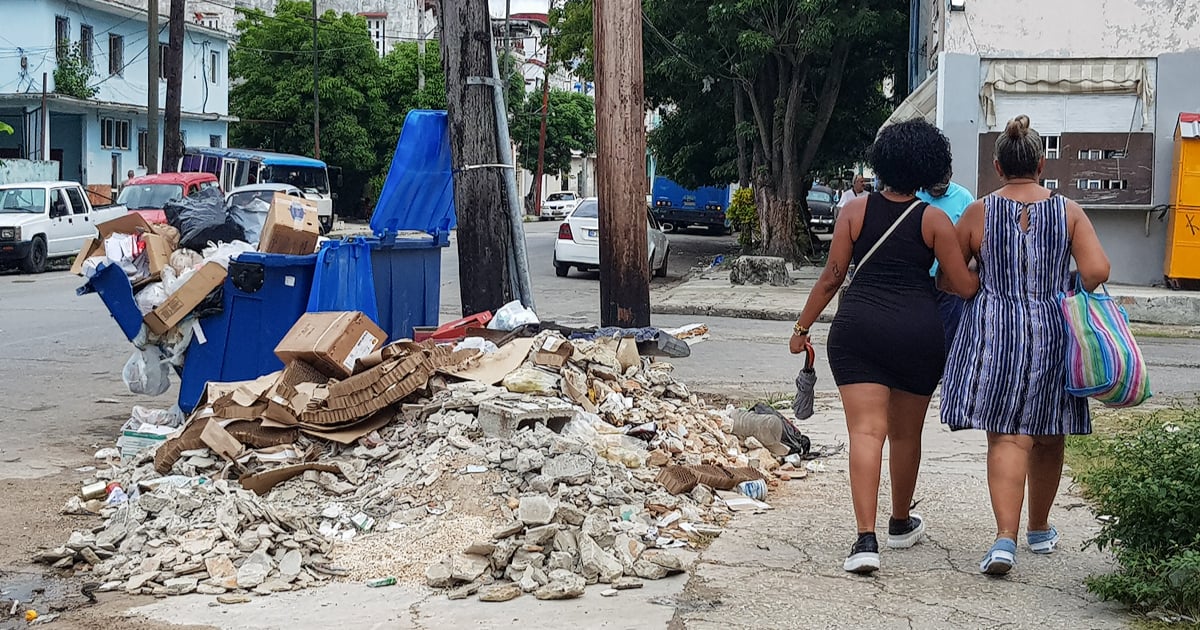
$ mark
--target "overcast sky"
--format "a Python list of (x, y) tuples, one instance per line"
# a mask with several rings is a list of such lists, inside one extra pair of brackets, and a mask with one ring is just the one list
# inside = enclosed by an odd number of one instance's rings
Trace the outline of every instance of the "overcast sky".
[[(549, 0), (508, 0), (511, 4), (511, 13), (548, 13)], [(489, 0), (489, 7), (492, 17), (497, 18), (503, 18), (505, 14), (506, 4), (506, 0)]]

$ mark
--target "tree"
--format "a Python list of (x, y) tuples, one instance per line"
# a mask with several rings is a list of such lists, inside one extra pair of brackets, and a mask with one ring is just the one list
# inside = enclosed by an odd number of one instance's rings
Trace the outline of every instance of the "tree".
[(75, 43), (64, 43), (64, 54), (58, 61), (53, 74), (56, 93), (80, 99), (87, 100), (93, 98), (100, 89), (88, 83), (97, 75), (90, 61), (86, 60), (82, 53), (80, 43)]
[[(573, 151), (587, 155), (595, 152), (595, 100), (590, 96), (574, 92), (552, 89), (549, 93), (546, 140), (544, 156), (544, 173), (562, 176), (570, 172)], [(522, 168), (536, 172), (542, 110), (542, 91), (538, 90), (526, 95), (521, 106), (510, 121), (510, 135), (519, 148), (518, 162)]]
[[(322, 160), (343, 169), (344, 185), (339, 196), (344, 212), (347, 204), (372, 203), (389, 165), (406, 113), (413, 108), (443, 108), (446, 101), (438, 46), (427, 47), (424, 64), (427, 79), (424, 91), (417, 90), (417, 43), (399, 42), (384, 58), (379, 58), (362, 16), (326, 11), (319, 20), (318, 41)], [(239, 43), (231, 55), (230, 71), (235, 80), (230, 92), (230, 110), (242, 120), (230, 127), (231, 142), (238, 146), (263, 148), (309, 156), (313, 153), (312, 52), (312, 3), (304, 0), (279, 0), (273, 16), (259, 10), (245, 10), (238, 25)], [(368, 187), (368, 181), (377, 176), (376, 183)]]
[[(667, 105), (668, 113), (651, 140), (664, 173), (695, 184), (736, 178), (754, 185), (760, 217), (760, 235), (763, 252), (794, 259), (807, 250), (806, 231), (795, 228), (807, 224), (806, 194), (812, 170), (836, 161), (849, 162), (861, 152), (864, 138), (872, 137), (886, 109), (881, 90), (881, 79), (896, 72), (906, 44), (906, 14), (897, 3), (880, 0), (644, 0), (647, 100), (653, 105)], [(559, 60), (587, 58), (590, 41), (583, 15), (590, 15), (592, 0), (569, 0), (550, 17), (557, 30), (552, 48)], [(835, 139), (827, 146), (824, 141), (831, 134)]]

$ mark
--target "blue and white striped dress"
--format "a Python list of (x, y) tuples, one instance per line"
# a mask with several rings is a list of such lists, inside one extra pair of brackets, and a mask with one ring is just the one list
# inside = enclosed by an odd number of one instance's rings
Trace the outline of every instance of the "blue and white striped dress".
[(1041, 435), (1090, 434), (1091, 424), (1086, 400), (1066, 393), (1066, 331), (1056, 298), (1069, 287), (1071, 258), (1065, 198), (1059, 195), (1029, 205), (1029, 228), (1023, 231), (1020, 222), (1024, 204), (992, 194), (985, 199), (985, 227), (979, 256), (981, 287), (975, 298), (966, 304), (957, 337), (949, 355), (943, 382), (942, 419), (952, 430), (976, 429), (1005, 434)]

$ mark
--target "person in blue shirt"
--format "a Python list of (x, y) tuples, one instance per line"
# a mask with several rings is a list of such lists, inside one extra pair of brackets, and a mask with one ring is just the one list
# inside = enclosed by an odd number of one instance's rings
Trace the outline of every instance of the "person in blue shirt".
[[(957, 224), (968, 206), (975, 201), (974, 195), (964, 187), (951, 181), (952, 172), (948, 172), (941, 183), (928, 189), (917, 192), (916, 197), (944, 211), (953, 223)], [(944, 325), (946, 350), (949, 352), (958, 329), (959, 323), (964, 307), (964, 301), (955, 295), (938, 290), (938, 308)], [(931, 276), (936, 276), (939, 264), (935, 261), (930, 272)]]

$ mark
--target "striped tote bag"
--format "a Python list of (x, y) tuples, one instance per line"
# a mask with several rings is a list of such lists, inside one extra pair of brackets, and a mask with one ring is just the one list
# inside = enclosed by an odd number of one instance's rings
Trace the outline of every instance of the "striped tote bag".
[(1092, 293), (1085, 290), (1079, 277), (1076, 273), (1074, 289), (1059, 296), (1059, 302), (1063, 315), (1068, 338), (1067, 361), (1067, 392), (1078, 397), (1090, 397), (1110, 407), (1129, 407), (1138, 405), (1151, 397), (1147, 368), (1139, 347), (1129, 328), (1127, 313), (1109, 295), (1105, 287), (1102, 293)]

